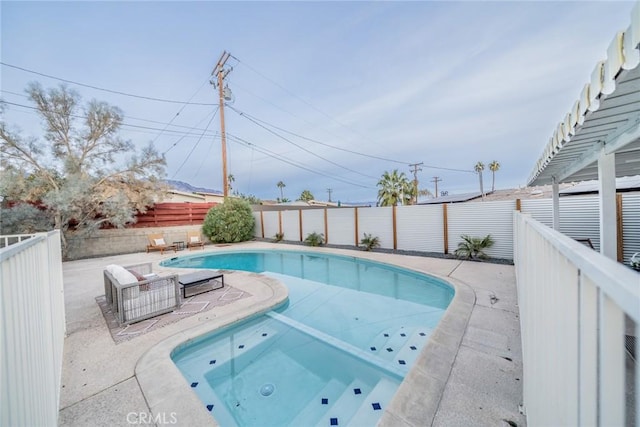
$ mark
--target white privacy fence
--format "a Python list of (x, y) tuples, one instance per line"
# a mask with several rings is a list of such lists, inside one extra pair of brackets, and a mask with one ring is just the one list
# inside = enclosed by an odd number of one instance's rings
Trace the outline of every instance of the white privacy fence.
[[(625, 407), (625, 391), (633, 388), (631, 383), (625, 386), (625, 375), (630, 375), (625, 364), (625, 315), (631, 319), (637, 332), (640, 319), (640, 275), (632, 270), (549, 228), (527, 215), (514, 213), (515, 260), (523, 353), (523, 396), (528, 425), (589, 425), (616, 426), (629, 425), (631, 409)], [(640, 426), (640, 414), (637, 393), (640, 388), (640, 370), (636, 365), (635, 373), (636, 407), (636, 420), (633, 425)]]
[(65, 322), (62, 268), (59, 230), (29, 235), (27, 240), (14, 236), (0, 236), (0, 240), (8, 245), (0, 250), (0, 426), (13, 426), (56, 425), (58, 417)]
[[(382, 248), (441, 253), (453, 253), (464, 234), (474, 237), (483, 237), (490, 234), (496, 244), (485, 252), (491, 257), (513, 259), (513, 230), (512, 213), (517, 209), (518, 200), (460, 203), (444, 205), (424, 205), (392, 207), (354, 208), (329, 208), (325, 209), (272, 211), (253, 212), (256, 220), (255, 236), (269, 238), (280, 232), (284, 233), (284, 240), (300, 241), (313, 232), (324, 234), (328, 243), (339, 245), (357, 245), (365, 233), (378, 237)], [(590, 239), (597, 251), (599, 247), (599, 203), (597, 195), (591, 196), (569, 197), (560, 198), (560, 231), (575, 239)], [(633, 254), (640, 251), (640, 193), (627, 193), (618, 196), (619, 212), (621, 219), (619, 226), (620, 234), (619, 242), (622, 259), (627, 264)], [(522, 213), (527, 213), (544, 224), (552, 226), (552, 199), (536, 200), (522, 200), (520, 204)]]

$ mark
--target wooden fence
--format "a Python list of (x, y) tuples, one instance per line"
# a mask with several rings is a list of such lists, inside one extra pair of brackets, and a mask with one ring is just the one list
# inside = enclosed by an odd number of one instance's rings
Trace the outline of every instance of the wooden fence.
[(204, 203), (182, 203), (160, 203), (149, 209), (146, 213), (137, 215), (137, 222), (129, 227), (134, 228), (157, 227), (164, 227), (186, 225), (198, 225), (202, 224), (207, 213), (211, 207), (218, 204), (214, 202)]

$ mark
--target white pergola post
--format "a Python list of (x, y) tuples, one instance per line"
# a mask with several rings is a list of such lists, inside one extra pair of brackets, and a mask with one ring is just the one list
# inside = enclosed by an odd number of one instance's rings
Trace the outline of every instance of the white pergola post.
[(598, 160), (599, 194), (600, 234), (600, 252), (604, 255), (614, 260), (617, 260), (617, 237), (616, 214), (616, 186), (615, 163), (615, 153), (607, 154), (603, 146), (600, 152)]
[(553, 217), (552, 225), (554, 230), (559, 230), (560, 225), (559, 220), (559, 185), (558, 181), (554, 175), (552, 178), (552, 219)]

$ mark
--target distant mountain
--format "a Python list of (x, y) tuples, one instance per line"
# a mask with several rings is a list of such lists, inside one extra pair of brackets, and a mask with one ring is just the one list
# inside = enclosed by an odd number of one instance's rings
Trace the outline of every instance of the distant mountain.
[(199, 193), (203, 193), (222, 194), (221, 190), (217, 190), (201, 187), (193, 186), (187, 183), (182, 181), (172, 180), (165, 180), (166, 184), (176, 190), (184, 192)]

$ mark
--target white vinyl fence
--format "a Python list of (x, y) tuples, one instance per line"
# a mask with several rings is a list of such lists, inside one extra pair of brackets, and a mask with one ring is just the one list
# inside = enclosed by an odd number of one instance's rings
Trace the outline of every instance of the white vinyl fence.
[[(625, 364), (625, 315), (630, 318), (637, 332), (640, 321), (640, 275), (629, 268), (614, 261), (533, 219), (530, 215), (514, 213), (515, 259), (523, 357), (523, 388), (524, 406), (528, 425), (537, 426), (564, 425), (582, 426), (587, 425), (618, 426), (629, 425), (631, 408), (625, 408), (625, 375), (630, 375)], [(635, 366), (636, 411), (640, 407), (637, 392), (640, 388), (640, 370)], [(639, 410), (634, 426), (640, 426)], [(636, 355), (639, 349), (636, 343)]]
[(58, 230), (30, 235), (28, 239), (20, 241), (12, 236), (3, 236), (0, 239), (8, 245), (0, 250), (0, 426), (57, 425), (60, 392), (65, 320), (60, 235)]
[[(485, 252), (491, 257), (513, 259), (513, 228), (512, 215), (518, 205), (515, 200), (504, 201), (459, 203), (443, 205), (422, 205), (393, 207), (352, 208), (334, 208), (307, 210), (292, 209), (279, 212), (273, 211), (253, 212), (256, 219), (255, 236), (271, 239), (278, 232), (284, 232), (284, 241), (301, 241), (311, 232), (322, 233), (330, 244), (356, 246), (366, 233), (378, 237), (382, 248), (440, 253), (453, 253), (464, 234), (480, 238), (490, 234), (496, 243)], [(573, 239), (590, 239), (596, 250), (599, 250), (599, 222), (598, 195), (560, 197), (560, 231)], [(627, 264), (633, 254), (640, 251), (640, 193), (626, 193), (621, 195), (623, 261)], [(552, 199), (521, 200), (521, 210), (547, 226), (552, 226)]]

